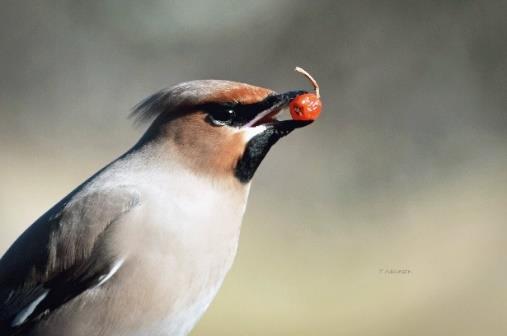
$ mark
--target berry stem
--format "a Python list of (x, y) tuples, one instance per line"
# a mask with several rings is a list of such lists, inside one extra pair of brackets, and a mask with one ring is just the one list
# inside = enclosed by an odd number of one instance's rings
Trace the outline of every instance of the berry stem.
[(314, 88), (317, 98), (320, 98), (320, 93), (319, 86), (317, 82), (307, 71), (300, 67), (296, 67), (294, 70), (304, 75), (312, 84)]

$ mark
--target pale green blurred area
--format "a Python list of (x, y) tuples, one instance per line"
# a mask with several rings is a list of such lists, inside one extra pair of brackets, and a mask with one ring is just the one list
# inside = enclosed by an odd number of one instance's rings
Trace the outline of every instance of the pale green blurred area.
[[(49, 2), (2, 1), (0, 15), (0, 252), (4, 251), (29, 224), (83, 180), (131, 146), (143, 132), (126, 119), (130, 108), (144, 97), (161, 88), (189, 79), (218, 78), (249, 82), (280, 91), (308, 87), (308, 82), (291, 70), (297, 65), (307, 68), (320, 81), (325, 107), (322, 117), (312, 126), (295, 132), (272, 149), (255, 177), (242, 233), (238, 257), (220, 293), (192, 335), (507, 335), (507, 3), (503, 1), (322, 1), (263, 1), (242, 2), (188, 1), (123, 1)], [(381, 270), (410, 270), (409, 274), (390, 274)]]

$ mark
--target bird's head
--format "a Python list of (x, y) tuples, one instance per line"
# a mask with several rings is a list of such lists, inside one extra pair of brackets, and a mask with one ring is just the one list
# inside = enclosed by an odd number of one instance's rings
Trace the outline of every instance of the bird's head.
[(170, 146), (172, 154), (176, 155), (185, 165), (199, 173), (234, 179), (243, 184), (248, 184), (259, 165), (273, 144), (296, 128), (302, 127), (310, 123), (309, 121), (277, 120), (276, 117), (282, 110), (287, 108), (292, 99), (307, 91), (292, 91), (280, 94), (271, 90), (242, 83), (220, 80), (198, 80), (179, 84), (150, 96), (139, 104), (132, 114), (140, 121), (154, 120), (140, 142), (161, 141)]

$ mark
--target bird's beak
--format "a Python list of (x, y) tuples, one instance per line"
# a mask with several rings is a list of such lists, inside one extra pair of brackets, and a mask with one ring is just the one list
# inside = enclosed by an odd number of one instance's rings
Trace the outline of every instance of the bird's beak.
[(238, 161), (235, 170), (235, 175), (237, 179), (243, 183), (248, 183), (252, 178), (259, 165), (270, 149), (279, 139), (296, 129), (308, 125), (313, 121), (285, 120), (279, 120), (275, 118), (282, 110), (288, 108), (291, 101), (298, 96), (308, 92), (299, 90), (269, 96), (261, 102), (262, 108), (255, 113), (249, 121), (244, 124), (242, 128), (246, 130), (253, 130), (253, 136), (249, 137), (243, 154)]
[(313, 121), (307, 121), (285, 120), (281, 121), (276, 118), (281, 111), (288, 108), (291, 101), (300, 95), (307, 93), (307, 91), (299, 90), (295, 90), (279, 94), (270, 95), (261, 102), (263, 109), (244, 125), (244, 127), (253, 127), (261, 125), (264, 125), (268, 127), (280, 128), (280, 130), (288, 131), (305, 126), (311, 123)]

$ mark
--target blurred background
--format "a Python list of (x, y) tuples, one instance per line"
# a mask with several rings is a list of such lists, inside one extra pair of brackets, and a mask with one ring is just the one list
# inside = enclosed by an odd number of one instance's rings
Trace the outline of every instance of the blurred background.
[(272, 149), (255, 177), (236, 261), (218, 296), (191, 335), (249, 335), (507, 335), (507, 1), (259, 1), (53, 1), (39, 2), (2, 0), (0, 18), (0, 255), (36, 218), (86, 178), (134, 144), (143, 131), (126, 118), (132, 106), (156, 90), (190, 79), (215, 78), (247, 82), (281, 91), (309, 87), (309, 82), (292, 70), (297, 64), (309, 70), (320, 82), (325, 109), (318, 122), (289, 136)]

